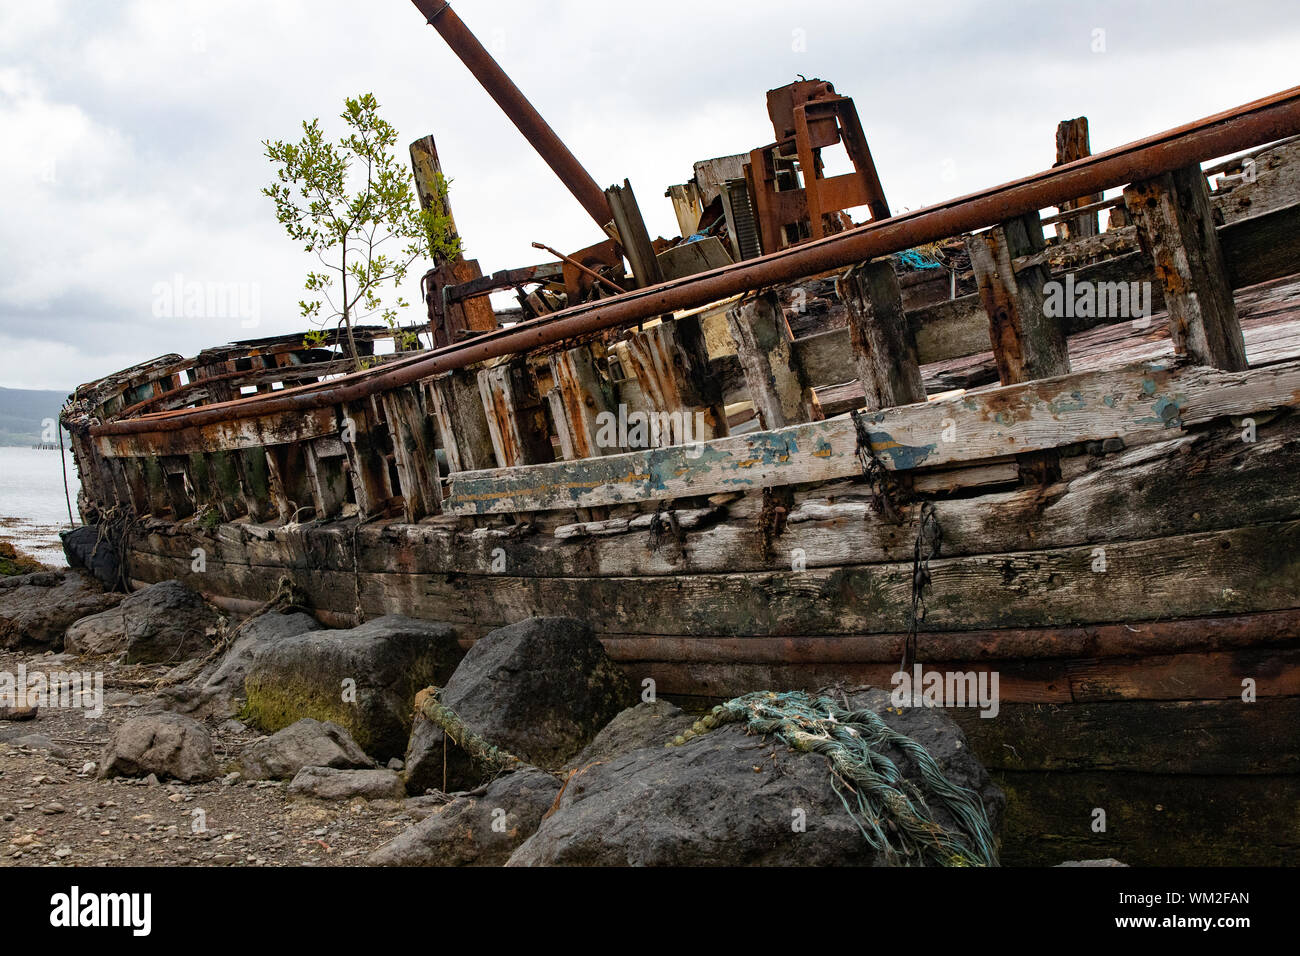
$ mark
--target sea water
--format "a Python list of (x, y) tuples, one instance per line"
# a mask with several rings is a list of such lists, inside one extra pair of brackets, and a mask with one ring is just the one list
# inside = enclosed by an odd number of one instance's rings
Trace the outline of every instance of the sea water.
[[(0, 536), (49, 566), (66, 566), (58, 533), (70, 526), (60, 451), (22, 447), (0, 447)], [(80, 522), (76, 509), (76, 501), (79, 485), (73, 457), (70, 451), (65, 451), (63, 457), (66, 464), (67, 492), (71, 499), (73, 516)]]

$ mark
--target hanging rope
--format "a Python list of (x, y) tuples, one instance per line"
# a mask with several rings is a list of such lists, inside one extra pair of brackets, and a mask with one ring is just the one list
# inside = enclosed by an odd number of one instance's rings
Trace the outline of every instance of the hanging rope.
[(65, 450), (63, 440), (62, 425), (56, 422), (56, 428), (59, 438), (60, 459), (62, 468), (63, 484), (65, 492), (65, 499), (67, 506), (70, 528), (75, 528), (76, 526), (72, 511)]
[[(772, 735), (798, 752), (823, 754), (831, 764), (832, 787), (869, 845), (878, 852), (899, 857), (905, 865), (997, 866), (996, 842), (982, 802), (975, 792), (950, 782), (924, 746), (889, 727), (881, 717), (870, 709), (852, 710), (825, 696), (811, 696), (802, 692), (767, 692), (750, 693), (714, 707), (711, 713), (668, 745), (676, 747), (711, 729), (729, 723), (744, 723), (749, 733)], [(891, 745), (911, 760), (920, 776), (920, 788), (908, 781), (884, 750)], [(957, 824), (954, 832), (933, 819), (930, 803), (945, 810)]]
[(926, 616), (925, 592), (931, 588), (932, 581), (929, 565), (931, 558), (939, 556), (942, 540), (942, 530), (938, 522), (933, 502), (925, 501), (921, 506), (914, 547), (910, 609), (908, 631), (900, 670), (905, 673), (910, 672), (917, 657), (917, 635), (919, 624)]

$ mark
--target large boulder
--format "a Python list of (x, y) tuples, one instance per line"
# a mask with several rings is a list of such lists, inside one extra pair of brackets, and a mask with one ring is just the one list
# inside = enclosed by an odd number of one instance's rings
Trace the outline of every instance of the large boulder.
[(338, 769), (326, 767), (308, 766), (300, 770), (293, 778), (289, 786), (289, 793), (294, 796), (334, 801), (343, 801), (359, 798), (368, 800), (389, 799), (400, 799), (405, 796), (404, 784), (396, 772), (386, 769)]
[(403, 832), (370, 855), (367, 862), (376, 866), (498, 866), (504, 864), (517, 847), (536, 830), (561, 789), (561, 781), (550, 774), (531, 768), (499, 776), (480, 793), (461, 795)]
[(240, 757), (241, 772), (246, 779), (292, 779), (302, 768), (310, 766), (338, 769), (366, 769), (375, 767), (375, 763), (340, 726), (331, 722), (320, 722), (310, 718), (304, 718), (270, 736), (254, 741), (246, 747)]
[(257, 650), (263, 646), (300, 634), (321, 629), (321, 625), (309, 615), (299, 611), (286, 613), (271, 611), (249, 619), (240, 625), (233, 634), (233, 640), (218, 659), (208, 664), (192, 679), (160, 690), (161, 705), (166, 709), (198, 716), (232, 717), (240, 711), (245, 697), (244, 682)]
[[(557, 769), (588, 745), (602, 728), (621, 711), (635, 702), (635, 694), (624, 673), (613, 663), (587, 623), (570, 618), (533, 618), (493, 631), (475, 643), (440, 693), (440, 703), (488, 743), (543, 769)], [(449, 742), (442, 730), (421, 718), (416, 724), (406, 755), (408, 789), (417, 794), (430, 787), (443, 788), (443, 769), (445, 760), (447, 789), (473, 789), (487, 774), (465, 750)]]
[(120, 558), (108, 536), (101, 535), (99, 527), (92, 525), (85, 525), (60, 533), (64, 554), (70, 567), (87, 570), (109, 590), (120, 590), (124, 583)]
[(170, 778), (186, 782), (208, 781), (217, 775), (217, 767), (211, 739), (206, 729), (196, 721), (183, 715), (163, 713), (138, 716), (128, 720), (118, 727), (107, 744), (100, 761), (99, 777), (129, 776), (142, 777), (153, 774), (160, 778)]
[(451, 626), (389, 614), (351, 629), (314, 631), (286, 637), (256, 648), (244, 682), (247, 700), (242, 718), (271, 733), (308, 716), (343, 726), (366, 752), (382, 760), (403, 756), (410, 733), (414, 696), (422, 688), (447, 681), (463, 654)]
[(595, 762), (604, 762), (637, 749), (657, 746), (662, 747), (691, 726), (696, 720), (675, 705), (663, 700), (654, 700), (636, 705), (621, 712), (605, 726), (582, 752), (567, 763), (566, 769), (580, 770)]
[(126, 597), (112, 610), (80, 619), (67, 629), (65, 643), (66, 650), (86, 656), (116, 655), (125, 652), (126, 663), (173, 663), (206, 654), (211, 648), (222, 619), (221, 615), (194, 590), (175, 579), (148, 586)]
[[(899, 858), (871, 849), (835, 788), (828, 760), (820, 755), (793, 751), (775, 738), (749, 734), (741, 724), (726, 724), (676, 746), (642, 748), (590, 766), (569, 781), (558, 808), (512, 856), (508, 865), (892, 865)], [(854, 708), (871, 708), (895, 729), (925, 746), (950, 782), (973, 790), (982, 800), (995, 834), (1005, 800), (967, 746), (961, 730), (940, 710), (920, 708), (893, 709), (885, 691), (855, 691), (849, 701)], [(912, 784), (921, 785), (914, 761), (891, 744), (883, 749)], [(957, 825), (941, 806), (929, 800), (937, 822), (952, 830)]]
[(10, 648), (25, 644), (46, 646), (57, 650), (62, 648), (66, 628), (79, 619), (115, 607), (122, 599), (122, 595), (106, 592), (100, 583), (88, 574), (80, 571), (64, 572), (41, 572), (10, 577), (0, 577), (0, 647)]

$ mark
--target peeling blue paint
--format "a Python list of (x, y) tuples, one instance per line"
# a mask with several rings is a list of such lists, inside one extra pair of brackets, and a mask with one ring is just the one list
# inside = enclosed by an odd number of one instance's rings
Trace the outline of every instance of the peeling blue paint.
[(904, 445), (894, 440), (891, 434), (883, 432), (868, 432), (871, 443), (877, 455), (887, 455), (896, 470), (905, 470), (919, 467), (936, 452), (937, 445), (933, 443), (926, 445)]
[(1076, 390), (1071, 392), (1068, 396), (1058, 396), (1050, 403), (1049, 407), (1054, 415), (1075, 411), (1083, 410), (1086, 405), (1081, 392)]

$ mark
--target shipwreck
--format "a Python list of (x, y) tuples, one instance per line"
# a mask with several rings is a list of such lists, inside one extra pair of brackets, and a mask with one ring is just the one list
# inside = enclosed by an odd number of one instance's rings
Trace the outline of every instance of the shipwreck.
[[(345, 337), (309, 348), (301, 335), (237, 342), (187, 357), (168, 354), (78, 388), (63, 411), (81, 477), (80, 515), (118, 543), (131, 583), (180, 579), (234, 612), (256, 609), (287, 579), (322, 621), (342, 626), (392, 611), (454, 623), (463, 642), (530, 615), (586, 618), (631, 677), (662, 695), (708, 702), (758, 689), (817, 688), (836, 681), (890, 686), (899, 670), (997, 677), (997, 715), (951, 698), (964, 687), (949, 680), (938, 692), (1010, 797), (1007, 862), (1116, 855), (1132, 863), (1271, 863), (1300, 861), (1300, 142), (1300, 87), (1094, 155), (1083, 118), (1062, 122), (1052, 169), (926, 208), (892, 216), (853, 101), (822, 80), (803, 80), (767, 93), (773, 142), (696, 164), (690, 180), (668, 189), (682, 237), (651, 240), (629, 182), (602, 190), (442, 0), (415, 2), (595, 221), (590, 247), (486, 275), (475, 260), (436, 260), (423, 281), (432, 349), (383, 352), (389, 329), (357, 329), (356, 347), (373, 365), (357, 372)], [(421, 201), (439, 204), (437, 151), (430, 136), (410, 146)], [(829, 176), (822, 151), (843, 150), (850, 171)], [(519, 307), (497, 312), (489, 295), (514, 290)]]

